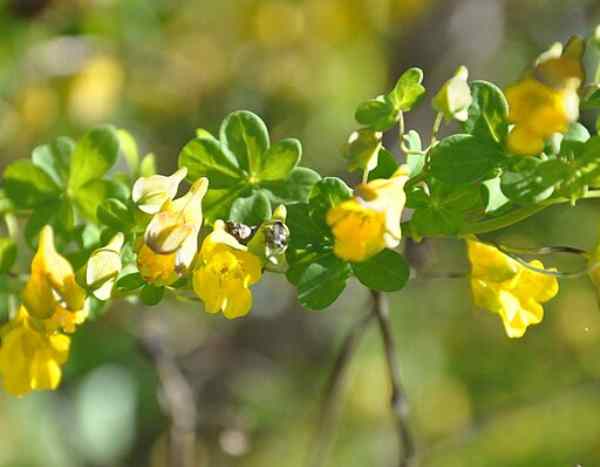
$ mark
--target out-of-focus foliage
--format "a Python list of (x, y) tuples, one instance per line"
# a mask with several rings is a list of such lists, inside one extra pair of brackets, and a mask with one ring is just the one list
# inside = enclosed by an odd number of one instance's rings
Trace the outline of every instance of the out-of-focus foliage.
[[(598, 8), (593, 1), (383, 0), (246, 0), (153, 1), (79, 0), (32, 1), (0, 0), (0, 155), (3, 164), (30, 154), (34, 146), (62, 134), (79, 134), (88, 127), (109, 121), (132, 130), (144, 150), (155, 150), (160, 167), (175, 169), (177, 150), (202, 126), (215, 134), (222, 116), (235, 108), (248, 108), (266, 117), (274, 142), (287, 135), (299, 135), (304, 143), (304, 163), (327, 173), (339, 171), (342, 163), (337, 154), (352, 126), (355, 106), (386, 88), (408, 64), (424, 67), (432, 89), (453, 73), (455, 64), (466, 59), (472, 78), (514, 82), (516, 71), (559, 33), (583, 32), (598, 21)], [(207, 466), (239, 466), (302, 465), (317, 409), (317, 399), (340, 335), (369, 299), (352, 281), (330, 315), (300, 314), (290, 305), (295, 299), (282, 278), (271, 276), (256, 292), (255, 313), (245, 321), (233, 324), (199, 314), (196, 305), (160, 306), (141, 317), (126, 303), (109, 310), (102, 321), (88, 322), (74, 338), (61, 392), (17, 400), (0, 399), (0, 466), (164, 465), (166, 419), (160, 414), (155, 371), (137, 345), (136, 334), (145, 326), (163, 330), (198, 394), (198, 455)], [(393, 300), (393, 321), (399, 337), (401, 366), (413, 409), (411, 417), (424, 456), (423, 465), (431, 467), (565, 465), (594, 465), (600, 461), (600, 402), (596, 394), (600, 368), (600, 321), (591, 287), (583, 283), (565, 283), (561, 296), (547, 308), (547, 326), (531, 331), (526, 342), (507, 341), (493, 316), (473, 311), (466, 280), (416, 280)], [(376, 335), (364, 344), (352, 369), (352, 381), (330, 465), (384, 465), (394, 458), (394, 437), (387, 406), (387, 381)], [(506, 242), (571, 244), (592, 248), (599, 218), (593, 207), (582, 205), (568, 212), (551, 210), (501, 235)], [(407, 246), (421, 272), (463, 268), (464, 246), (433, 241), (419, 247)], [(121, 222), (115, 202), (104, 211)], [(419, 109), (424, 129), (432, 116)], [(497, 141), (505, 137), (506, 128), (496, 128)], [(430, 196), (444, 201), (443, 187)], [(451, 208), (441, 203), (435, 217)], [(520, 199), (539, 194), (513, 192)]]

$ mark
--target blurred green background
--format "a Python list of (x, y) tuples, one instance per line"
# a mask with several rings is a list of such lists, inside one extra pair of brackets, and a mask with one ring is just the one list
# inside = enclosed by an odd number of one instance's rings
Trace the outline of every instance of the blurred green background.
[[(162, 172), (173, 171), (179, 150), (199, 126), (214, 131), (228, 111), (247, 108), (265, 117), (275, 139), (298, 136), (304, 143), (304, 163), (326, 174), (345, 175), (339, 149), (354, 126), (353, 113), (357, 103), (386, 91), (407, 66), (423, 67), (428, 89), (433, 92), (461, 63), (469, 67), (472, 78), (492, 80), (503, 86), (516, 79), (526, 65), (549, 44), (575, 33), (588, 34), (600, 20), (600, 4), (594, 0), (95, 0), (0, 0), (0, 162), (2, 166), (58, 135), (78, 136), (89, 127), (106, 121), (132, 131), (144, 152), (155, 152)], [(165, 466), (169, 421), (160, 408), (164, 401), (153, 364), (136, 342), (136, 335), (148, 328), (161, 336), (192, 385), (197, 405), (197, 465), (213, 467), (304, 466), (318, 414), (321, 391), (343, 336), (369, 304), (369, 294), (354, 283), (330, 310), (312, 314), (295, 305), (294, 293), (281, 276), (268, 275), (255, 289), (255, 305), (250, 317), (232, 322), (202, 312), (198, 306), (169, 302), (145, 311), (130, 303), (116, 303), (102, 319), (88, 323), (76, 334), (62, 389), (54, 393), (35, 394), (20, 400), (0, 394), (0, 467)], [(593, 288), (586, 280), (562, 281), (560, 295), (546, 306), (546, 319), (516, 342), (505, 337), (499, 318), (473, 308), (466, 279), (427, 279), (427, 274), (467, 271), (464, 247), (459, 241), (439, 240), (405, 245), (417, 276), (403, 292), (392, 295), (392, 316), (404, 381), (411, 405), (410, 419), (423, 467), (592, 467), (600, 465), (600, 317)], [(389, 411), (386, 367), (375, 325), (354, 359), (328, 466), (360, 467), (393, 465), (396, 454), (395, 436)], [(514, 246), (569, 245), (587, 249), (595, 245), (600, 215), (596, 202), (583, 202), (575, 208), (555, 207), (514, 228), (495, 236)], [(430, 132), (433, 114), (425, 104), (408, 117), (408, 127)]]

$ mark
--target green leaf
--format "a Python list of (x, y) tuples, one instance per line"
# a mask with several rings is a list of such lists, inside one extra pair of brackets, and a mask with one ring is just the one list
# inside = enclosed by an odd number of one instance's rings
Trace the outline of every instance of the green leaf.
[[(301, 250), (307, 248), (317, 249), (320, 247), (324, 247), (327, 242), (325, 238), (329, 235), (329, 231), (324, 226), (322, 222), (316, 222), (311, 214), (311, 207), (307, 204), (297, 204), (287, 207), (287, 213), (286, 224), (290, 230), (289, 247), (288, 252), (293, 255), (296, 250)], [(294, 262), (293, 258), (290, 262)]]
[(249, 186), (244, 183), (240, 183), (227, 189), (209, 189), (203, 200), (203, 206), (204, 216), (207, 222), (212, 224), (215, 221), (219, 219), (225, 220), (229, 218), (232, 205), (237, 199), (249, 195), (251, 191)]
[(399, 111), (395, 109), (393, 103), (388, 100), (383, 95), (360, 104), (356, 111), (355, 118), (357, 122), (370, 128), (377, 131), (386, 131), (397, 123), (399, 116)]
[[(413, 233), (419, 236), (454, 235), (458, 232), (467, 217), (480, 217), (484, 213), (485, 207), (480, 184), (456, 185), (445, 184), (433, 179), (430, 183), (430, 195), (429, 200), (422, 196), (417, 200), (419, 204), (410, 222)], [(416, 202), (412, 198), (411, 203)], [(409, 192), (413, 198), (413, 194)]]
[(25, 238), (28, 244), (33, 247), (37, 244), (37, 238), (41, 230), (46, 224), (50, 224), (57, 230), (61, 232), (67, 232), (73, 228), (75, 219), (72, 204), (65, 200), (54, 199), (44, 204), (35, 207), (25, 226), (24, 232)]
[(0, 214), (5, 214), (6, 212), (10, 212), (14, 210), (15, 206), (14, 207), (14, 202), (8, 197), (6, 191), (2, 189), (0, 189)]
[(65, 187), (68, 179), (70, 158), (76, 144), (70, 138), (60, 137), (51, 143), (36, 147), (32, 153), (32, 158), (33, 164), (45, 171), (59, 187)]
[(409, 111), (418, 103), (425, 93), (426, 89), (422, 86), (423, 76), (423, 71), (418, 68), (410, 68), (402, 74), (393, 90), (388, 94), (387, 98), (394, 105), (395, 109), (405, 112)]
[[(425, 165), (426, 158), (425, 154), (412, 154), (408, 153), (406, 158), (406, 162), (409, 168), (411, 178), (421, 173)], [(414, 151), (422, 151), (422, 145), (420, 136), (415, 130), (410, 130), (407, 134), (403, 135), (404, 141), (409, 150)]]
[(449, 210), (432, 207), (418, 208), (414, 213), (411, 219), (410, 224), (413, 234), (419, 237), (445, 235), (453, 235), (457, 234), (463, 221), (461, 213)]
[(589, 132), (585, 126), (578, 122), (574, 122), (570, 124), (568, 131), (564, 134), (563, 141), (575, 141), (584, 143), (588, 141), (591, 136)]
[(535, 158), (525, 158), (516, 156), (513, 160), (509, 168), (505, 170), (501, 177), (501, 188), (503, 193), (511, 200), (517, 203), (524, 204), (535, 203), (547, 198), (552, 194), (555, 187), (562, 182), (566, 174), (570, 173), (570, 167), (565, 162), (558, 160), (541, 161)]
[(239, 183), (242, 173), (233, 154), (218, 141), (210, 137), (196, 138), (185, 145), (179, 156), (179, 167), (186, 167), (188, 170), (188, 180), (192, 182), (201, 177), (208, 177), (212, 189), (227, 188)]
[(269, 136), (267, 128), (265, 124), (260, 117), (249, 111), (236, 111), (227, 116), (223, 122), (220, 129), (220, 140), (236, 157), (240, 167), (244, 170), (248, 172), (250, 176), (255, 176), (259, 174), (263, 166), (263, 156), (269, 146)]
[(264, 153), (262, 169), (257, 177), (262, 181), (273, 181), (286, 179), (299, 162), (302, 154), (302, 147), (300, 142), (296, 139), (285, 139), (274, 144)]
[(146, 284), (142, 289), (140, 293), (140, 298), (143, 304), (148, 306), (152, 306), (156, 305), (162, 301), (164, 294), (164, 287), (159, 287), (148, 284)]
[(262, 222), (271, 218), (272, 212), (270, 201), (266, 195), (261, 191), (257, 191), (247, 198), (239, 198), (232, 204), (230, 212), (229, 220), (252, 226), (261, 224)]
[(115, 284), (116, 289), (120, 292), (124, 293), (139, 289), (141, 287), (145, 284), (145, 282), (139, 272), (135, 272), (126, 275), (118, 279)]
[(36, 207), (57, 198), (60, 193), (60, 188), (48, 174), (28, 160), (22, 159), (9, 164), (4, 171), (4, 183), (7, 196), (12, 200), (17, 207), (27, 208)]
[(450, 184), (459, 184), (475, 182), (489, 177), (493, 170), (501, 165), (505, 157), (499, 148), (491, 142), (487, 143), (470, 135), (460, 134), (445, 138), (431, 150), (431, 172), (437, 179)]
[(485, 208), (485, 213), (493, 212), (507, 204), (510, 200), (505, 196), (501, 189), (501, 176), (482, 182), (482, 192)]
[(156, 174), (156, 163), (154, 154), (148, 154), (141, 160), (139, 170), (139, 175), (143, 177), (148, 177)]
[(93, 180), (101, 179), (115, 163), (118, 156), (119, 146), (119, 142), (116, 131), (111, 127), (100, 127), (91, 130), (77, 143), (71, 157), (70, 172), (68, 186), (70, 192), (76, 194), (79, 189)]
[(17, 246), (14, 240), (10, 238), (6, 237), (0, 237), (0, 274), (4, 274), (9, 273), (16, 260), (17, 256)]
[(345, 146), (343, 154), (344, 158), (348, 160), (348, 171), (361, 170), (366, 170), (371, 171), (378, 165), (378, 155), (382, 145), (381, 141), (382, 133), (366, 128), (364, 128), (352, 133), (348, 141)]
[(291, 171), (289, 177), (285, 180), (274, 182), (266, 182), (261, 184), (270, 200), (273, 205), (300, 203), (304, 203), (308, 201), (309, 196), (315, 185), (321, 178), (319, 174), (313, 170), (303, 167), (297, 167)]
[(315, 201), (328, 209), (352, 197), (353, 191), (343, 180), (337, 177), (324, 177), (315, 185), (310, 197), (311, 202)]
[(107, 198), (102, 204), (98, 206), (97, 213), (97, 217), (98, 221), (115, 230), (126, 233), (130, 230), (134, 223), (134, 218), (133, 214), (129, 209), (126, 204), (119, 200), (114, 198)]
[(380, 148), (378, 156), (378, 163), (375, 169), (370, 172), (368, 176), (368, 182), (376, 179), (386, 179), (391, 177), (399, 169), (399, 165), (394, 156), (394, 155), (384, 148)]
[(592, 93), (588, 96), (585, 99), (582, 103), (583, 108), (586, 109), (600, 109), (600, 89), (597, 89)]
[(409, 278), (410, 272), (410, 268), (407, 262), (402, 255), (391, 250), (386, 249), (375, 256), (363, 262), (351, 264), (355, 275), (362, 284), (371, 289), (386, 292), (391, 292), (401, 290), (406, 284)]
[[(556, 154), (558, 152), (558, 157), (568, 162), (574, 159), (579, 158), (585, 147), (585, 143), (590, 139), (590, 134), (586, 128), (578, 122), (574, 122), (569, 127), (568, 131), (563, 135), (558, 134), (554, 135), (549, 144), (551, 150), (547, 152)], [(559, 150), (556, 152), (556, 146), (559, 141)]]
[(504, 142), (508, 133), (508, 116), (509, 110), (508, 103), (502, 91), (495, 85), (486, 81), (474, 81), (470, 84), (473, 101), (468, 111), (468, 119), (464, 122), (463, 127), (466, 132), (475, 136), (483, 138), (487, 138), (501, 144)]
[(423, 186), (418, 186), (412, 185), (407, 188), (406, 193), (407, 198), (405, 207), (412, 209), (427, 207), (431, 204), (431, 199), (427, 192)]
[(117, 134), (120, 145), (120, 151), (128, 166), (132, 174), (137, 174), (140, 164), (140, 157), (137, 144), (134, 137), (130, 133), (123, 129), (118, 129)]
[(301, 305), (312, 310), (320, 310), (325, 308), (332, 304), (343, 291), (346, 285), (347, 280), (351, 274), (351, 266), (330, 253), (309, 264), (302, 272), (299, 276), (297, 283), (298, 291), (298, 299)]
[(96, 215), (99, 207), (105, 199), (109, 198), (113, 192), (114, 186), (110, 181), (97, 179), (90, 182), (79, 188), (75, 195), (74, 199), (85, 217), (93, 221), (97, 220)]

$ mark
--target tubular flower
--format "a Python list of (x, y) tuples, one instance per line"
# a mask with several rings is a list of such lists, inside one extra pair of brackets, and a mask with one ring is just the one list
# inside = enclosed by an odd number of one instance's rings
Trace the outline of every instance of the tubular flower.
[(582, 60), (584, 44), (579, 38), (570, 40), (563, 53), (562, 45), (556, 44), (539, 57), (532, 72), (521, 81), (506, 89), (506, 95), (509, 105), (509, 121), (515, 125), (508, 137), (508, 146), (510, 151), (519, 155), (534, 155), (542, 152), (545, 142), (552, 134), (566, 132), (570, 124), (577, 120), (579, 112), (579, 101), (578, 90), (584, 79)]
[(61, 379), (62, 374), (61, 365), (65, 363), (68, 357), (70, 342), (70, 338), (64, 334), (46, 331), (42, 325), (40, 330), (35, 324), (25, 309), (22, 305), (15, 318), (0, 329), (0, 335), (2, 342), (0, 349), (0, 372), (5, 390), (14, 396), (21, 396), (33, 390), (55, 390)]
[(252, 304), (252, 295), (249, 287), (259, 281), (262, 273), (262, 264), (258, 257), (247, 251), (247, 247), (241, 244), (230, 234), (225, 231), (225, 224), (221, 221), (217, 221), (211, 234), (206, 237), (202, 244), (198, 264), (193, 275), (193, 287), (195, 292), (204, 302), (206, 312), (215, 313), (222, 311), (226, 318), (231, 319), (246, 315), (250, 311)]
[(76, 282), (74, 272), (69, 262), (55, 250), (53, 232), (51, 226), (46, 226), (41, 230), (38, 249), (33, 259), (31, 269), (31, 275), (24, 289), (22, 298), (25, 306), (29, 313), (35, 318), (45, 320), (51, 325), (60, 325), (61, 321), (77, 320), (85, 316), (85, 292)]
[(132, 199), (139, 209), (145, 213), (153, 215), (159, 212), (164, 203), (168, 200), (173, 200), (177, 193), (178, 188), (181, 182), (187, 176), (187, 168), (181, 168), (170, 176), (155, 175), (139, 178), (132, 187)]
[(164, 285), (168, 285), (176, 280), (179, 275), (190, 267), (198, 248), (198, 236), (203, 223), (202, 200), (208, 189), (208, 182), (207, 178), (201, 178), (193, 184), (187, 194), (173, 201), (168, 199), (162, 206), (159, 212), (153, 216), (145, 231), (144, 242), (138, 253), (138, 267), (142, 276), (146, 281)]
[(96, 298), (103, 301), (107, 300), (111, 297), (112, 289), (118, 275), (122, 268), (122, 264), (120, 251), (124, 242), (124, 235), (118, 232), (105, 247), (95, 250), (90, 257), (87, 264), (86, 273), (86, 283)]
[[(502, 318), (506, 333), (511, 338), (523, 337), (529, 325), (541, 323), (543, 316), (543, 308), (541, 304), (551, 300), (558, 292), (559, 287), (556, 277), (534, 271), (523, 266), (494, 247), (480, 242), (474, 239), (468, 239), (467, 243), (469, 259), (472, 267), (471, 276), (471, 285), (474, 301), (477, 306), (498, 314)], [(529, 263), (532, 267), (540, 269), (544, 266), (540, 261), (534, 260)]]
[(355, 191), (355, 196), (330, 209), (327, 214), (326, 221), (331, 228), (335, 238), (334, 253), (342, 259), (353, 262), (359, 262), (364, 261), (386, 248), (393, 248), (397, 247), (401, 238), (400, 221), (406, 198), (403, 187), (408, 179), (408, 170), (406, 166), (402, 166), (390, 179), (377, 179), (358, 186)]

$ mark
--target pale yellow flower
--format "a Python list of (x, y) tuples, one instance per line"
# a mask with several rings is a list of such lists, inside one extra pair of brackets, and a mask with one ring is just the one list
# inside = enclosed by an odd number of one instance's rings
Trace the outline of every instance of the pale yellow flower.
[(262, 264), (258, 257), (247, 251), (247, 247), (239, 243), (233, 236), (226, 232), (223, 221), (216, 221), (213, 232), (203, 241), (197, 265), (193, 275), (193, 287), (195, 292), (204, 302), (206, 312), (215, 313), (222, 311), (225, 317), (231, 319), (246, 315), (252, 307), (252, 295), (249, 287), (259, 281), (262, 273)]
[(464, 122), (468, 119), (468, 110), (473, 101), (471, 91), (468, 82), (468, 69), (463, 66), (459, 67), (454, 76), (445, 83), (433, 99), (433, 105), (434, 109), (443, 114), (445, 119), (449, 121), (453, 119)]
[(110, 298), (115, 281), (122, 268), (121, 251), (124, 241), (124, 235), (118, 232), (107, 245), (94, 251), (89, 258), (86, 269), (86, 284), (91, 289), (94, 296), (100, 300), (106, 301)]
[[(544, 311), (541, 304), (547, 302), (557, 294), (559, 289), (558, 282), (555, 276), (535, 271), (525, 267), (496, 248), (471, 238), (467, 240), (468, 254), (472, 266), (471, 277), (471, 285), (474, 301), (477, 306), (500, 315), (504, 325), (506, 333), (510, 338), (523, 337), (529, 325), (537, 324), (542, 321)], [(543, 264), (539, 261), (535, 260), (528, 263), (532, 268), (543, 269)]]
[(2, 327), (0, 331), (1, 342), (0, 351), (0, 372), (4, 389), (9, 393), (16, 396), (21, 396), (33, 390), (51, 390), (56, 389), (61, 379), (62, 373), (61, 366), (67, 361), (70, 344), (70, 338), (63, 334), (55, 332), (48, 332), (40, 324), (36, 326), (23, 305), (14, 319)]
[(189, 269), (196, 255), (198, 248), (198, 236), (203, 223), (202, 200), (208, 189), (208, 182), (207, 178), (201, 178), (193, 184), (187, 194), (173, 201), (169, 199), (163, 204), (159, 212), (155, 214), (146, 229), (143, 244), (138, 252), (138, 267), (142, 276), (146, 281), (162, 285), (168, 285), (173, 282), (184, 272)]
[(132, 188), (132, 200), (141, 211), (153, 215), (159, 212), (164, 203), (175, 198), (179, 186), (187, 174), (187, 168), (181, 168), (170, 176), (154, 175), (137, 179)]
[(403, 165), (390, 179), (378, 179), (360, 185), (356, 188), (354, 197), (339, 204), (328, 211), (326, 218), (327, 223), (331, 228), (335, 238), (334, 253), (339, 257), (347, 261), (358, 262), (364, 261), (386, 248), (396, 248), (399, 244), (401, 237), (401, 217), (406, 199), (404, 186), (408, 178), (408, 169)]

